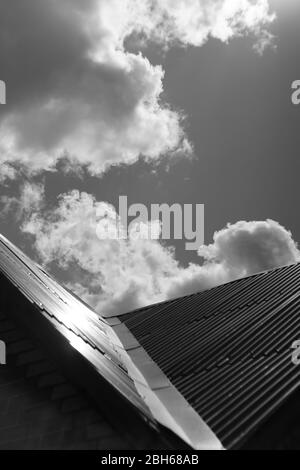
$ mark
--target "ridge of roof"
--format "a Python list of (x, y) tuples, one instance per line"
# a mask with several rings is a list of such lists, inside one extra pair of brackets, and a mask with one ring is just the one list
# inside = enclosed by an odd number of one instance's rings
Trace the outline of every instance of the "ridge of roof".
[(249, 279), (260, 276), (279, 270), (287, 268), (291, 266), (300, 265), (300, 261), (290, 263), (269, 269), (259, 271), (250, 275), (242, 276), (227, 282), (208, 288), (188, 294), (152, 303), (145, 306), (141, 307), (128, 311), (123, 312), (116, 315), (112, 314), (107, 315), (103, 314), (103, 318), (115, 317), (115, 316), (119, 317), (130, 314), (148, 310), (154, 307), (161, 306), (171, 303), (180, 299), (186, 299), (201, 295), (206, 292), (216, 290), (223, 286), (231, 285), (239, 282), (244, 279)]
[(0, 270), (18, 289), (30, 302), (36, 305), (39, 311), (48, 321), (70, 344), (76, 350), (93, 365), (99, 374), (103, 377), (127, 399), (149, 422), (157, 423), (167, 428), (193, 448), (198, 449), (222, 449), (222, 445), (215, 435), (202, 419), (185, 400), (155, 363), (150, 358), (128, 329), (117, 319), (103, 318), (61, 286), (41, 267), (32, 261), (20, 250), (0, 234)]

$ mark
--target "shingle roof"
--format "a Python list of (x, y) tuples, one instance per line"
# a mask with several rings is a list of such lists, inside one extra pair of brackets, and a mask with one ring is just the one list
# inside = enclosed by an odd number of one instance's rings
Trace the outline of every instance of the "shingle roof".
[(175, 386), (182, 395), (210, 427), (226, 448), (238, 446), (278, 407), (300, 386), (300, 368), (293, 364), (291, 358), (293, 341), (300, 339), (300, 263), (272, 270), (226, 284), (203, 292), (155, 305), (126, 314), (119, 317), (152, 359)]

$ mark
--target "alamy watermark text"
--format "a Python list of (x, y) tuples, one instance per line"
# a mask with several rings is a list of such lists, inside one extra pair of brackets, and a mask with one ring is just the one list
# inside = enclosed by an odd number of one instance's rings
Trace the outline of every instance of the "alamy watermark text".
[[(150, 210), (143, 204), (133, 204), (128, 206), (127, 196), (120, 196), (118, 211), (111, 206), (99, 206), (96, 213), (97, 219), (97, 225), (96, 232), (99, 239), (108, 239), (123, 240), (129, 238), (133, 240), (151, 240), (156, 239), (168, 240), (172, 239), (177, 240), (186, 240), (185, 246), (186, 250), (197, 250), (200, 246), (204, 244), (204, 204), (179, 204), (175, 203), (171, 205), (165, 204), (151, 204)], [(134, 218), (129, 222), (130, 218)]]
[(300, 365), (300, 340), (297, 340), (293, 342), (292, 347), (293, 350), (292, 355), (292, 361), (294, 365)]
[(2, 80), (0, 80), (0, 104), (6, 104), (6, 85), (4, 81)]
[(5, 365), (6, 363), (6, 344), (2, 341), (0, 339), (0, 365)]

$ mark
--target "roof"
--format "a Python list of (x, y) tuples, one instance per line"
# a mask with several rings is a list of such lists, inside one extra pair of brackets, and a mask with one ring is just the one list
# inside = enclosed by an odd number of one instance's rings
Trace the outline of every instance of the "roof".
[[(140, 363), (141, 355), (144, 364), (143, 352), (139, 344), (126, 328), (116, 319), (106, 319), (98, 315), (94, 311), (51, 278), (43, 269), (31, 260), (20, 250), (0, 234), (0, 271), (37, 310), (39, 314), (47, 323), (47, 329), (51, 328), (67, 341), (70, 347), (77, 351), (96, 372), (124, 397), (129, 406), (133, 406), (148, 424), (150, 428), (155, 427), (161, 435), (163, 441), (173, 442), (172, 438), (165, 434), (164, 429), (169, 430), (190, 446), (200, 448), (221, 448), (221, 444), (203, 420), (188, 404), (154, 363), (148, 364), (146, 375)], [(37, 330), (39, 319), (30, 312), (31, 317), (26, 321), (34, 323), (33, 328)], [(157, 395), (167, 392), (163, 399)], [(96, 387), (93, 382), (91, 388)]]
[(115, 350), (114, 338), (111, 337), (111, 330), (107, 325), (105, 321), (98, 317), (96, 313), (90, 309), (78, 299), (53, 280), (43, 269), (33, 262), (10, 242), (1, 236), (0, 241), (0, 269), (6, 276), (32, 303), (36, 305), (43, 316), (70, 342), (71, 346), (80, 351), (93, 365), (105, 379), (146, 415), (150, 415), (149, 411), (135, 388), (133, 381), (124, 369), (118, 355)]
[[(59, 359), (55, 360), (45, 347), (48, 342), (44, 334), (44, 329), (34, 321), (30, 314), (34, 307), (22, 299), (14, 287), (0, 274), (1, 297), (0, 302), (0, 337), (6, 344), (5, 365), (0, 365), (0, 450), (51, 450), (55, 449), (66, 450), (109, 450), (117, 449), (129, 450), (143, 448), (147, 443), (147, 434), (139, 428), (140, 440), (136, 439), (132, 429), (121, 425), (116, 409), (116, 401), (110, 391), (106, 394), (101, 383), (101, 406), (104, 399), (108, 404), (100, 407), (80, 383), (83, 375), (72, 353), (71, 367), (65, 368), (63, 364), (66, 354), (59, 350)], [(39, 341), (27, 333), (27, 329), (13, 319), (11, 311), (22, 310), (22, 317), (29, 315), (38, 333)], [(77, 383), (70, 375), (70, 370), (74, 369), (81, 380)], [(106, 409), (114, 403), (113, 412), (106, 413)], [(55, 346), (57, 353), (60, 341), (55, 340)], [(134, 431), (139, 427), (135, 423)]]
[(119, 316), (119, 320), (126, 326), (151, 358), (168, 378), (184, 398), (203, 419), (226, 448), (238, 447), (300, 386), (300, 368), (292, 364), (292, 342), (300, 338), (300, 264), (295, 264), (241, 279), (203, 292), (155, 305)]
[(300, 386), (300, 369), (291, 362), (291, 346), (294, 340), (300, 339), (299, 293), (300, 275), (300, 264), (288, 266), (235, 281), (203, 292), (157, 304), (115, 317), (100, 316), (56, 282), (39, 266), (33, 262), (5, 238), (0, 235), (0, 272), (34, 305), (39, 315), (28, 319), (36, 326), (40, 318), (75, 350), (95, 370), (98, 377), (107, 381), (144, 420), (152, 428), (163, 434), (166, 428), (193, 449), (217, 449), (241, 447), (249, 438)]

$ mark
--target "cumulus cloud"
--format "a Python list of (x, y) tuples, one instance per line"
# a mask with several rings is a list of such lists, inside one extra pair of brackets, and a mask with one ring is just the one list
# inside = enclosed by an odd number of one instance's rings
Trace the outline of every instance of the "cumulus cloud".
[(104, 202), (97, 202), (90, 194), (73, 191), (61, 196), (57, 207), (47, 212), (33, 211), (30, 217), (26, 217), (22, 228), (23, 232), (34, 236), (35, 247), (40, 257), (40, 261), (47, 265), (55, 262), (60, 268), (72, 271), (71, 266), (76, 266), (78, 276), (67, 285), (92, 305), (100, 312), (114, 312), (151, 302), (152, 299), (164, 299), (162, 291), (162, 279), (167, 280), (177, 268), (177, 264), (170, 250), (162, 247), (158, 241), (129, 239), (130, 240), (100, 240), (97, 236), (97, 229), (99, 221), (95, 216), (103, 211), (109, 214), (112, 222), (117, 216), (113, 207)]
[(214, 233), (212, 244), (201, 246), (198, 251), (199, 256), (203, 258), (204, 263), (201, 267), (193, 265), (181, 272), (181, 276), (175, 280), (168, 292), (169, 297), (179, 296), (236, 279), (273, 268), (290, 264), (300, 261), (300, 254), (297, 244), (293, 239), (291, 232), (275, 221), (269, 219), (265, 221), (240, 221), (234, 224), (228, 224), (226, 228)]
[(20, 205), (27, 208), (22, 212), (23, 216), (22, 232), (32, 236), (32, 241), (40, 262), (50, 269), (57, 268), (68, 273), (68, 287), (96, 309), (101, 314), (110, 315), (131, 310), (155, 302), (203, 290), (234, 279), (279, 266), (293, 263), (300, 260), (299, 250), (289, 231), (276, 222), (271, 220), (252, 222), (241, 221), (230, 225), (214, 234), (213, 243), (199, 248), (199, 264), (191, 264), (187, 267), (182, 267), (176, 259), (174, 250), (162, 245), (159, 240), (113, 239), (98, 239), (97, 228), (105, 215), (108, 224), (112, 227), (118, 216), (114, 207), (105, 202), (97, 201), (92, 195), (75, 190), (60, 196), (56, 207), (45, 209), (41, 188), (34, 188), (30, 192), (27, 186), (23, 191), (28, 195), (20, 198)]
[(13, 166), (7, 163), (2, 163), (4, 164), (0, 164), (0, 170), (1, 168), (0, 175), (0, 183), (3, 184), (4, 184), (11, 180), (15, 179), (17, 173)]
[(114, 162), (133, 162), (142, 154), (149, 158), (156, 158), (163, 154), (182, 148), (189, 153), (191, 146), (185, 135), (182, 122), (183, 114), (162, 101), (164, 71), (160, 65), (152, 65), (142, 53), (129, 52), (126, 48), (126, 39), (134, 37), (137, 44), (153, 40), (162, 47), (169, 47), (173, 44), (202, 46), (211, 36), (225, 42), (237, 36), (250, 34), (255, 37), (255, 47), (260, 52), (271, 43), (272, 37), (267, 28), (275, 18), (270, 12), (267, 0), (144, 0), (46, 0), (29, 0), (25, 2), (0, 0), (0, 58), (1, 66), (8, 89), (8, 103), (0, 121), (0, 162), (2, 175), (8, 172), (7, 162), (18, 161), (26, 165), (33, 171), (40, 171), (54, 164), (64, 151), (81, 163), (89, 166), (91, 172), (98, 173)]
[(29, 216), (33, 213), (41, 210), (44, 205), (44, 188), (42, 184), (37, 184), (25, 182), (22, 187), (20, 193), (18, 197), (12, 196), (3, 196), (0, 198), (0, 202), (2, 206), (1, 217), (5, 216), (6, 214), (13, 213), (15, 220), (22, 220)]
[(211, 37), (227, 42), (232, 38), (241, 35), (252, 33), (255, 38), (254, 48), (258, 48), (261, 54), (266, 47), (273, 45), (273, 35), (266, 29), (276, 16), (270, 12), (268, 0), (179, 0), (175, 2), (171, 0), (148, 0), (139, 2), (139, 6), (135, 5), (135, 16), (133, 15), (133, 29), (140, 32), (144, 36), (167, 46), (175, 43), (184, 45), (201, 46)]
[(277, 265), (285, 265), (297, 259), (299, 252), (294, 242), (290, 233), (278, 223), (272, 220), (251, 222), (240, 221), (233, 225), (229, 224), (226, 228), (214, 234), (214, 243), (200, 248), (198, 253), (207, 260), (212, 261), (216, 260), (220, 262), (229, 269), (233, 269), (237, 267), (242, 267), (242, 274), (247, 275), (256, 272), (269, 269)]

